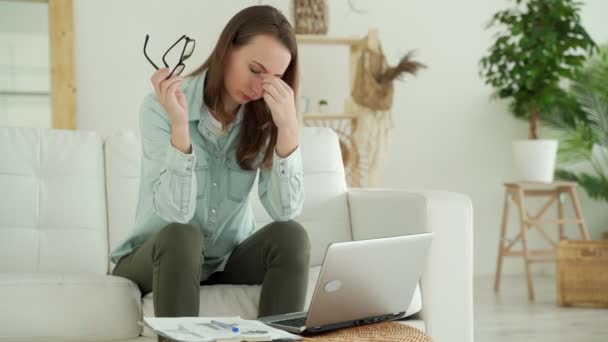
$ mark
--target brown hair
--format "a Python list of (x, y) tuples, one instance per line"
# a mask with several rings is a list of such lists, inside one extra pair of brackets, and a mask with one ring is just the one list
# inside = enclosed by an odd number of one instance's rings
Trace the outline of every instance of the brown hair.
[[(190, 75), (198, 75), (207, 69), (203, 98), (206, 105), (217, 113), (220, 121), (224, 127), (236, 117), (234, 113), (224, 113), (223, 107), (222, 94), (224, 90), (224, 73), (230, 50), (234, 47), (239, 47), (248, 44), (253, 37), (260, 34), (267, 34), (273, 36), (285, 46), (291, 53), (291, 60), (282, 78), (293, 90), (297, 94), (299, 76), (298, 69), (297, 43), (293, 28), (281, 12), (272, 6), (264, 5), (246, 7), (232, 17), (223, 30), (214, 49), (206, 61)], [(241, 168), (251, 170), (257, 167), (254, 163), (266, 145), (265, 154), (261, 164), (266, 167), (270, 167), (277, 140), (278, 130), (272, 119), (270, 111), (263, 98), (245, 104), (239, 142), (237, 148), (237, 160)]]

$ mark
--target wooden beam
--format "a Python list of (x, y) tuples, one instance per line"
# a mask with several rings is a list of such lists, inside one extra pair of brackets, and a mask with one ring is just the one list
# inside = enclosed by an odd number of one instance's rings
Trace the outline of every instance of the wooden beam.
[(534, 225), (555, 224), (568, 224), (570, 223), (575, 224), (579, 224), (584, 221), (577, 219), (527, 219), (526, 222), (530, 225)]
[(303, 44), (328, 45), (342, 45), (357, 46), (362, 45), (364, 41), (362, 37), (331, 37), (323, 35), (319, 35), (298, 34), (296, 37), (298, 43)]
[(47, 0), (5, 0), (3, 1), (10, 2), (24, 2), (41, 3), (46, 3), (49, 1)]
[(59, 129), (76, 129), (76, 92), (74, 58), (74, 40), (73, 11), (72, 0), (48, 0), (51, 67), (51, 75), (52, 127)]
[(524, 190), (525, 195), (529, 197), (534, 196), (540, 196), (544, 197), (545, 196), (549, 196), (554, 194), (558, 194), (556, 190)]
[[(533, 251), (528, 251), (529, 256), (555, 256), (556, 251), (554, 250), (531, 250)], [(520, 251), (505, 251), (504, 250), (503, 255), (508, 256), (522, 256), (524, 255), (524, 251), (519, 250)]]
[(304, 113), (303, 116), (304, 120), (347, 120), (356, 119), (358, 115), (351, 113)]

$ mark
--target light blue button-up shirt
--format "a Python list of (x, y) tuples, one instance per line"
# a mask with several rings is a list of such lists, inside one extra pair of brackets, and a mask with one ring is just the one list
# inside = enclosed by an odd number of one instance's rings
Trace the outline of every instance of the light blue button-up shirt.
[[(200, 229), (205, 239), (203, 272), (200, 280), (205, 280), (214, 272), (223, 270), (232, 250), (254, 232), (255, 226), (253, 212), (248, 197), (259, 169), (258, 194), (261, 202), (268, 213), (274, 220), (281, 221), (290, 220), (300, 214), (304, 200), (303, 171), (299, 147), (286, 158), (281, 158), (274, 152), (272, 169), (261, 168), (251, 171), (241, 169), (236, 160), (236, 151), (243, 114), (243, 105), (239, 110), (235, 119), (230, 125), (227, 132), (218, 133), (211, 120), (211, 115), (203, 100), (203, 86), (206, 72), (186, 78), (182, 86), (189, 108), (189, 124), (192, 154), (184, 154), (171, 145), (171, 120), (152, 92), (145, 98), (140, 111), (140, 127), (142, 139), (142, 155), (140, 189), (133, 234), (112, 251), (111, 260), (115, 263), (123, 256), (129, 253), (168, 224), (174, 222), (190, 224)], [(260, 153), (258, 164), (263, 159)]]

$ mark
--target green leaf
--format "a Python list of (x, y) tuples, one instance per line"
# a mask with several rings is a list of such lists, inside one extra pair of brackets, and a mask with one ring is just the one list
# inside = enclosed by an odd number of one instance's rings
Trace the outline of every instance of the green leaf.
[(516, 117), (527, 118), (530, 114), (524, 108), (530, 103), (542, 103), (547, 106), (557, 101), (559, 85), (562, 78), (571, 79), (581, 67), (595, 43), (583, 28), (580, 21), (580, 5), (571, 0), (516, 0), (516, 7), (499, 11), (492, 16), (492, 27), (498, 29), (500, 33), (480, 63), (480, 74), (486, 83), (494, 87), (499, 98), (511, 99), (510, 109)]
[(571, 181), (575, 181), (586, 191), (590, 198), (597, 200), (608, 201), (608, 181), (605, 177), (593, 175), (586, 173), (580, 173), (578, 174), (574, 172), (562, 169), (557, 169), (555, 173), (555, 178), (561, 180)]
[(577, 98), (583, 109), (587, 114), (590, 122), (589, 125), (600, 145), (608, 147), (608, 101), (598, 93), (583, 89), (578, 88), (576, 91)]

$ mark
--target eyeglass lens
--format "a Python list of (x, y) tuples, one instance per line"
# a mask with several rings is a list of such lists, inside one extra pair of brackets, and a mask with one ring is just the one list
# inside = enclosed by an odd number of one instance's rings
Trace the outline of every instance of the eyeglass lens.
[(193, 40), (190, 40), (186, 42), (186, 45), (183, 57), (182, 56), (182, 60), (189, 58), (192, 54), (194, 49), (194, 45), (195, 45)]
[(181, 63), (177, 65), (174, 70), (173, 74), (179, 76), (182, 72), (183, 71), (185, 66), (183, 66), (185, 65)]

